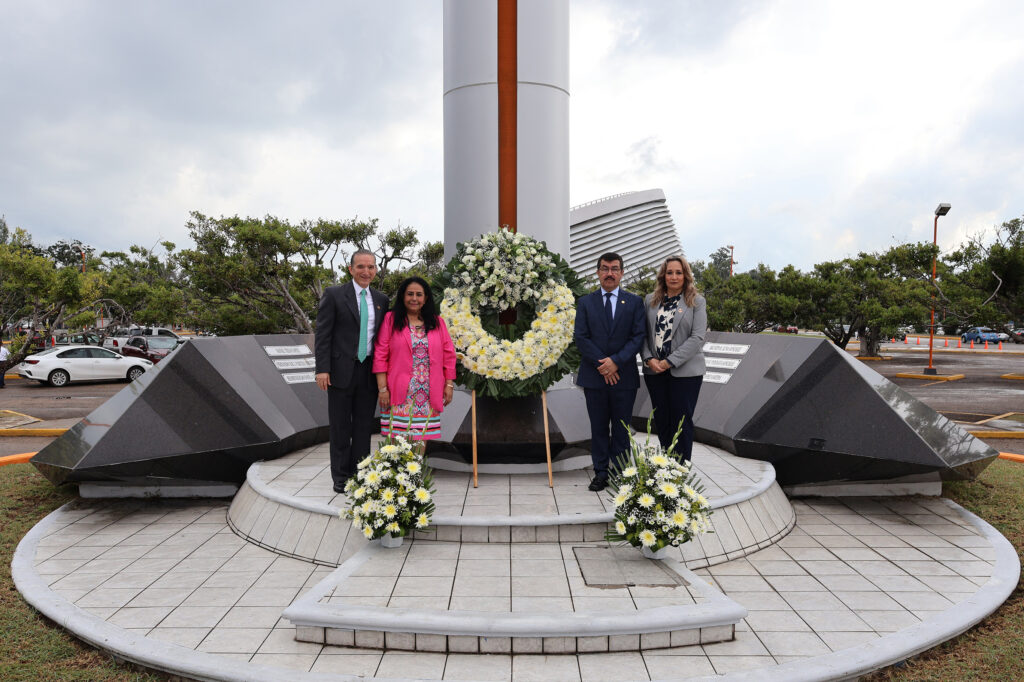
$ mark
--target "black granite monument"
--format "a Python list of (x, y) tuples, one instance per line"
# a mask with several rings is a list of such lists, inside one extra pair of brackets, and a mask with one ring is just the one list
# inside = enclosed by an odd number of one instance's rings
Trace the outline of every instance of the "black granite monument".
[(266, 335), (191, 339), (40, 452), (31, 461), (52, 483), (77, 482), (121, 483), (137, 486), (200, 485), (243, 482), (250, 463), (282, 456), (295, 449), (325, 441), (328, 436), (326, 398), (314, 383), (313, 335)]
[[(704, 347), (707, 369), (694, 419), (697, 440), (745, 457), (772, 462), (781, 485), (883, 480), (936, 472), (945, 479), (973, 478), (998, 456), (997, 452), (824, 338), (710, 332)], [(638, 423), (650, 413), (650, 402), (645, 393), (639, 396), (634, 414)]]

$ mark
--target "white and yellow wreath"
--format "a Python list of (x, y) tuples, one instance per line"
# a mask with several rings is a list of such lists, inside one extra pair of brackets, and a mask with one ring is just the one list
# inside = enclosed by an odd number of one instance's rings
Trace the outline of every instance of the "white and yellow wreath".
[[(575, 299), (586, 291), (585, 285), (561, 256), (548, 250), (544, 243), (527, 235), (500, 230), (458, 244), (454, 256), (434, 281), (435, 291), (441, 299), (440, 311), (447, 324), (459, 357), (458, 382), (484, 396), (508, 398), (536, 395), (579, 366), (579, 354), (572, 341), (575, 318)], [(515, 323), (501, 323), (501, 312), (516, 309)]]
[[(482, 321), (473, 306), (473, 296), (458, 289), (446, 289), (440, 313), (448, 322), (453, 342), (466, 369), (481, 376), (503, 380), (520, 380), (529, 378), (555, 365), (572, 342), (575, 317), (575, 299), (571, 290), (564, 285), (541, 286), (537, 315), (524, 335), (517, 340), (499, 339), (485, 330)], [(513, 306), (517, 301), (509, 301)]]

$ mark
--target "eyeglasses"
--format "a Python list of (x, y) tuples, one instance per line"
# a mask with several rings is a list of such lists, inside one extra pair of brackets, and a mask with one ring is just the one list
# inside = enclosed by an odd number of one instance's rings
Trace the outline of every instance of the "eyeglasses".
[(616, 273), (621, 272), (621, 268), (617, 266), (610, 267), (606, 266), (601, 266), (597, 271), (604, 274), (609, 273)]

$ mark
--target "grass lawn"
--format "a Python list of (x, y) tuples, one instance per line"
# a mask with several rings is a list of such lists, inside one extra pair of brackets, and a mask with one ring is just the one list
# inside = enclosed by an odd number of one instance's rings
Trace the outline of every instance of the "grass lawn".
[[(28, 464), (0, 467), (0, 581), (0, 678), (3, 682), (53, 680), (95, 680), (151, 681), (172, 679), (162, 673), (142, 671), (132, 666), (116, 663), (110, 656), (86, 646), (38, 614), (24, 602), (11, 581), (10, 564), (15, 547), (27, 531), (46, 514), (75, 497), (73, 487), (56, 489)], [(1009, 599), (999, 610), (970, 631), (899, 666), (893, 666), (863, 679), (872, 681), (1024, 680), (1024, 592), (1019, 584)], [(1021, 555), (1024, 542), (1024, 465), (998, 460), (975, 482), (946, 484), (944, 494), (989, 522), (1008, 538)]]
[(54, 509), (75, 498), (75, 487), (55, 488), (28, 463), (0, 467), (0, 601), (0, 679), (4, 682), (33, 682), (57, 680), (77, 680), (93, 682), (100, 680), (133, 681), (171, 680), (170, 676), (156, 672), (143, 671), (133, 666), (114, 662), (111, 656), (84, 644), (39, 614), (25, 602), (13, 585), (10, 564), (17, 544), (30, 528)]

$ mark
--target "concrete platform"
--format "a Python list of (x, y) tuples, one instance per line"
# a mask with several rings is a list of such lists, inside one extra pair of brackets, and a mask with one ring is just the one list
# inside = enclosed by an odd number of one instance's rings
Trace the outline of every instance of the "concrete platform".
[[(585, 681), (671, 679), (784, 680), (847, 679), (910, 657), (966, 630), (1000, 606), (1017, 584), (1021, 567), (1015, 549), (994, 528), (946, 499), (916, 497), (794, 500), (796, 527), (772, 545), (735, 559), (692, 571), (749, 612), (735, 626), (735, 640), (651, 650), (614, 651), (610, 636), (564, 652), (463, 653), (449, 640), (445, 652), (407, 652), (296, 641), (297, 630), (281, 613), (331, 575), (334, 569), (279, 554), (236, 535), (227, 522), (228, 505), (211, 501), (157, 500), (80, 500), (53, 512), (26, 535), (16, 551), (11, 571), (18, 589), (34, 607), (81, 639), (128, 660), (194, 679), (226, 680), (451, 679), (498, 680), (556, 679)], [(346, 539), (350, 556), (369, 547), (368, 542)], [(409, 549), (432, 544), (428, 541), (413, 540)]]
[(353, 557), (286, 609), (283, 615), (296, 626), (296, 638), (301, 641), (393, 650), (474, 653), (563, 653), (581, 651), (600, 645), (611, 651), (637, 651), (733, 640), (736, 623), (747, 615), (746, 610), (678, 562), (646, 560), (635, 548), (580, 543), (484, 544), (411, 541), (389, 550), (376, 543)]
[[(434, 470), (436, 509), (430, 530), (415, 533), (416, 539), (476, 543), (592, 542), (602, 540), (612, 517), (611, 494), (586, 490), (593, 473), (587, 469), (555, 472), (553, 488), (549, 487), (546, 473), (524, 474), (480, 474), (476, 489), (468, 472)], [(350, 524), (337, 516), (346, 499), (332, 491), (327, 444), (301, 450), (271, 462), (258, 463), (250, 468), (246, 482), (232, 502), (228, 516), (232, 529), (250, 541), (278, 553), (336, 567), (352, 556), (362, 540), (347, 535)], [(795, 513), (774, 477), (774, 470), (769, 463), (736, 457), (718, 448), (695, 443), (693, 457), (694, 467), (703, 481), (714, 511), (711, 520), (713, 532), (683, 546), (672, 555), (691, 570), (735, 559), (773, 544), (793, 528)]]

